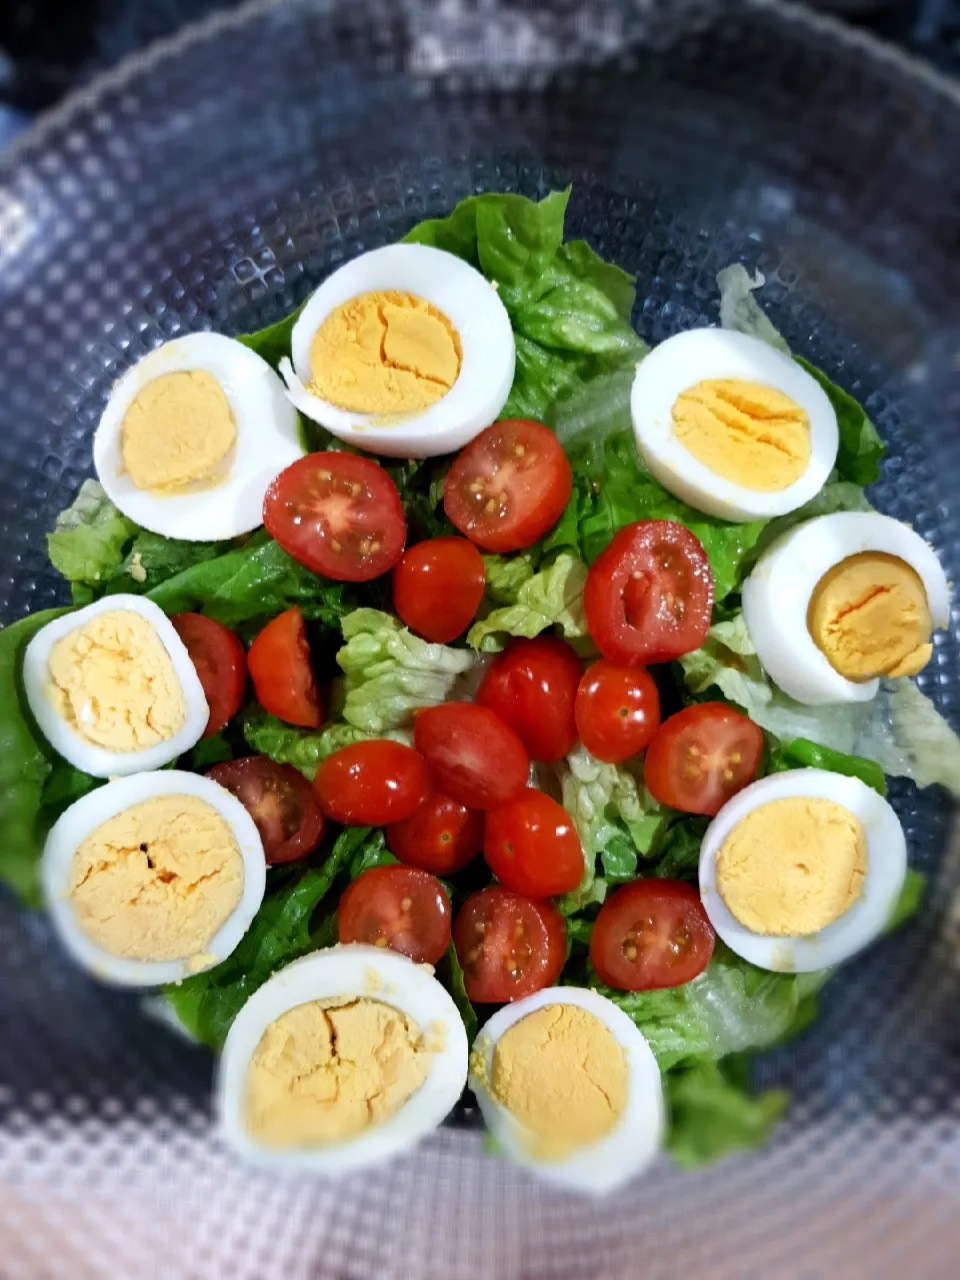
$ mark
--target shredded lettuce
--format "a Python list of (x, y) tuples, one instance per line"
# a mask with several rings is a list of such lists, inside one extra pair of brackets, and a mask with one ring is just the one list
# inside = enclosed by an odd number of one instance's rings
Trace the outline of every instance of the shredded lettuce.
[(510, 637), (533, 637), (555, 625), (567, 639), (583, 639), (588, 635), (581, 602), (588, 569), (577, 557), (564, 553), (557, 556), (553, 564), (527, 577), (524, 569), (517, 570), (514, 581), (519, 584), (513, 592), (508, 584), (508, 570), (497, 574), (492, 590), (504, 601), (513, 593), (513, 601), (491, 611), (471, 627), (466, 640), (471, 648), (485, 652), (494, 652), (502, 649)]

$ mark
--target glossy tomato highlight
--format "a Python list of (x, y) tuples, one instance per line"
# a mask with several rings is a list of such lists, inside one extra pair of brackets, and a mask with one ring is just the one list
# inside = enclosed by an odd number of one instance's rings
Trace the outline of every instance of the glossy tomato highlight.
[(425, 800), (430, 790), (429, 778), (422, 757), (411, 748), (388, 740), (358, 743), (341, 749), (322, 762), (313, 781), (313, 790), (326, 817), (345, 825), (382, 826), (409, 818)]
[(483, 560), (475, 545), (465, 538), (441, 537), (418, 543), (404, 552), (393, 573), (393, 603), (398, 616), (411, 631), (431, 642), (447, 644), (463, 633), (474, 618), (484, 593), (485, 579)]
[(447, 703), (417, 712), (414, 724), (414, 743), (425, 760), (435, 788), (470, 809), (488, 810), (510, 802), (525, 789), (529, 770), (529, 758), (521, 740), (514, 731), (489, 709), (467, 703)]
[(547, 635), (533, 639), (517, 639), (510, 642), (501, 654), (496, 657), (484, 676), (476, 695), (476, 702), (493, 711), (518, 734), (532, 760), (549, 763), (559, 761), (572, 750), (577, 738), (574, 707), (583, 664), (572, 648), (562, 640)]
[(403, 863), (420, 868), (439, 876), (449, 876), (462, 869), (481, 851), (483, 844), (484, 820), (481, 812), (471, 810), (438, 792), (433, 792), (408, 819), (388, 825), (385, 834), (388, 848)]
[(584, 746), (595, 758), (605, 763), (618, 764), (637, 756), (648, 744), (660, 724), (659, 694), (655, 682), (643, 667), (628, 667), (601, 660), (592, 665), (581, 679), (576, 696), (575, 709), (576, 726)]
[(571, 891), (579, 885), (584, 873), (584, 857), (581, 844), (571, 819), (561, 805), (539, 790), (528, 787), (516, 801), (487, 813), (484, 840), (484, 857), (492, 872), (505, 887), (535, 899), (557, 896)]

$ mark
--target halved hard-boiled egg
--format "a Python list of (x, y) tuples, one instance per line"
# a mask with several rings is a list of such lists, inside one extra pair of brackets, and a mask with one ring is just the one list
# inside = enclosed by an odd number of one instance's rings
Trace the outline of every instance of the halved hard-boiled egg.
[(705, 833), (700, 852), (699, 877), (703, 906), (717, 934), (736, 953), (761, 968), (781, 972), (804, 972), (822, 969), (844, 961), (874, 940), (889, 921), (907, 873), (904, 832), (894, 811), (884, 798), (858, 779), (818, 769), (800, 769), (771, 775), (748, 786), (724, 805)]
[(261, 524), (264, 491), (279, 472), (303, 454), (297, 431), (297, 415), (277, 374), (260, 356), (236, 340), (214, 333), (199, 333), (176, 339), (151, 352), (122, 376), (113, 388), (94, 439), (94, 462), (99, 480), (114, 504), (128, 517), (149, 530), (168, 537), (198, 541), (224, 540), (248, 532)]
[(949, 622), (949, 592), (946, 576), (933, 550), (914, 530), (892, 518), (871, 512), (845, 512), (815, 518), (789, 531), (763, 554), (742, 589), (743, 616), (759, 660), (771, 678), (788, 696), (808, 705), (868, 701), (876, 695), (880, 677), (914, 676), (932, 657), (931, 632)]
[(335, 271), (308, 300), (292, 331), (292, 367), (286, 359), (280, 365), (292, 401), (300, 411), (355, 447), (390, 456), (432, 456), (458, 450), (498, 417), (512, 386), (515, 364), (515, 343), (509, 317), (494, 288), (478, 271), (452, 254), (420, 244), (398, 244), (368, 252)]
[(559, 1187), (600, 1194), (621, 1186), (649, 1165), (661, 1148), (666, 1121), (660, 1072), (649, 1045), (627, 1014), (595, 990), (553, 986), (502, 1008), (485, 1024), (471, 1054), (469, 1082), (494, 1140), (509, 1156)]
[(42, 628), (28, 645), (24, 655), (23, 678), (27, 700), (38, 725), (54, 749), (78, 769), (98, 777), (123, 776), (164, 766), (194, 745), (203, 734), (210, 714), (199, 677), (182, 640), (160, 607), (143, 597), (117, 594), (56, 619)]
[(385, 949), (357, 944), (320, 950), (276, 972), (244, 1005), (228, 1033), (220, 1063), (216, 1095), (217, 1120), (224, 1139), (238, 1154), (267, 1167), (297, 1169), (330, 1175), (381, 1162), (408, 1150), (440, 1124), (461, 1096), (467, 1074), (467, 1041), (464, 1026), (452, 998), (427, 968)]
[(78, 964), (102, 980), (130, 987), (156, 986), (177, 981), (222, 962), (235, 949), (257, 913), (264, 895), (266, 864), (258, 829), (242, 804), (217, 783), (196, 774), (170, 770), (135, 775), (106, 784), (72, 804), (49, 832), (42, 858), (41, 876), (47, 907), (62, 942)]
[(815, 496), (835, 465), (839, 437), (835, 412), (823, 388), (797, 362), (760, 340), (734, 331), (705, 328), (682, 332), (656, 346), (638, 366), (631, 394), (631, 412), (638, 449), (649, 470), (668, 490), (701, 511), (731, 521), (767, 519), (793, 511)]

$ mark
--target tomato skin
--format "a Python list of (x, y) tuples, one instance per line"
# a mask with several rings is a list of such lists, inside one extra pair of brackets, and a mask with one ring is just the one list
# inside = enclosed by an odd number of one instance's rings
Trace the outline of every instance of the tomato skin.
[(566, 959), (566, 925), (558, 909), (549, 900), (533, 901), (500, 886), (493, 886), (468, 896), (459, 912), (453, 928), (453, 940), (468, 997), (474, 1003), (506, 1003), (532, 994), (556, 983)]
[(291, 766), (278, 764), (263, 757), (253, 756), (220, 763), (208, 771), (206, 776), (222, 786), (240, 800), (256, 823), (264, 848), (267, 865), (278, 865), (306, 857), (320, 842), (324, 829), (324, 819), (308, 781)]
[(685, 812), (714, 816), (729, 799), (755, 779), (763, 750), (762, 730), (746, 717), (721, 703), (703, 703), (683, 709), (663, 722), (647, 748), (644, 765), (645, 783), (652, 796), (660, 803)]
[(590, 667), (580, 682), (575, 703), (576, 725), (582, 742), (591, 755), (604, 763), (619, 764), (639, 754), (649, 743), (660, 723), (659, 696), (655, 682), (645, 669), (638, 667), (625, 667), (601, 660)]
[(470, 810), (438, 792), (433, 792), (409, 818), (387, 826), (385, 834), (388, 848), (402, 863), (419, 868), (439, 876), (449, 876), (463, 869), (483, 848), (484, 821), (482, 813)]
[(338, 941), (342, 944), (359, 943), (387, 947), (408, 957), (416, 963), (436, 964), (445, 952), (451, 938), (450, 905), (446, 892), (435, 877), (415, 868), (391, 865), (373, 868), (362, 873), (348, 886), (341, 897), (337, 911)]
[(474, 618), (484, 593), (485, 579), (483, 560), (474, 544), (464, 538), (442, 537), (419, 543), (404, 552), (393, 572), (393, 601), (396, 612), (407, 627), (416, 634), (434, 643), (448, 643), (460, 635)]
[(588, 632), (606, 659), (626, 666), (670, 661), (701, 646), (710, 625), (713, 600), (713, 579), (706, 553), (698, 539), (682, 525), (668, 521), (640, 521), (622, 528), (589, 569), (583, 599)]
[(489, 709), (467, 703), (447, 703), (417, 712), (414, 724), (414, 742), (425, 761), (435, 788), (467, 808), (485, 810), (498, 807), (516, 798), (525, 789), (529, 771), (529, 758), (521, 740), (514, 731)]
[(556, 637), (543, 636), (533, 639), (514, 639), (493, 662), (485, 674), (476, 695), (476, 702), (491, 709), (518, 734), (532, 760), (550, 763), (560, 760), (571, 751), (577, 740), (574, 706), (582, 671), (581, 661), (569, 645)]
[(247, 652), (247, 665), (257, 699), (264, 710), (289, 724), (310, 728), (320, 728), (322, 723), (322, 709), (312, 668), (304, 623), (299, 607), (295, 606), (276, 617), (260, 631)]
[(685, 985), (705, 969), (713, 953), (715, 934), (703, 908), (698, 891), (692, 886), (680, 881), (645, 879), (618, 888), (603, 904), (595, 922), (590, 942), (590, 961), (601, 980), (609, 986), (626, 991), (645, 991)]
[(549, 428), (528, 419), (509, 419), (492, 424), (464, 448), (452, 464), (444, 484), (444, 511), (452, 524), (482, 549), (500, 554), (527, 548), (544, 535), (557, 522), (572, 492), (572, 472), (562, 448)]
[(246, 683), (247, 668), (245, 651), (238, 637), (221, 624), (201, 614), (185, 613), (172, 616), (170, 620), (187, 649), (201, 682), (209, 709), (209, 718), (203, 737), (208, 737), (220, 731), (242, 706)]
[(313, 782), (314, 791), (325, 817), (344, 825), (383, 826), (409, 818), (425, 800), (430, 790), (429, 778), (423, 761), (416, 751), (399, 743), (385, 740), (357, 743), (338, 750), (321, 763)]
[(579, 885), (584, 873), (584, 857), (581, 843), (571, 820), (561, 805), (539, 790), (528, 787), (518, 799), (487, 814), (484, 838), (484, 857), (492, 872), (505, 887), (532, 899), (548, 898), (572, 891)]
[(283, 470), (270, 485), (264, 498), (263, 519), (268, 532), (291, 557), (315, 573), (337, 581), (368, 582), (391, 569), (401, 557), (406, 536), (405, 518), (398, 492), (389, 475), (369, 458), (339, 452), (307, 454)]

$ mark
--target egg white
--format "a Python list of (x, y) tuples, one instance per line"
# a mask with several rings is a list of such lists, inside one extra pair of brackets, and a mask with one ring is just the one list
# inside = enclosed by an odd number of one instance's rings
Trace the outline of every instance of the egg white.
[(110, 782), (76, 801), (63, 814), (48, 834), (42, 857), (41, 880), (47, 909), (59, 938), (76, 963), (102, 981), (124, 987), (153, 987), (179, 981), (201, 970), (194, 959), (152, 962), (118, 957), (96, 945), (80, 928), (68, 895), (70, 869), (76, 851), (87, 836), (119, 812), (162, 794), (193, 796), (214, 808), (230, 828), (243, 861), (243, 884), (241, 896), (233, 912), (203, 950), (209, 962), (201, 968), (212, 968), (230, 955), (246, 933), (263, 900), (266, 881), (266, 864), (261, 840), (255, 824), (244, 806), (226, 789), (201, 775), (174, 770), (137, 774)]
[(815, 518), (788, 532), (762, 555), (742, 588), (743, 616), (760, 662), (772, 680), (794, 700), (809, 705), (870, 701), (878, 691), (879, 679), (853, 683), (834, 669), (812, 639), (807, 623), (808, 608), (817, 584), (831, 568), (851, 556), (872, 550), (900, 558), (914, 570), (923, 583), (934, 627), (942, 628), (948, 625), (950, 603), (947, 579), (934, 551), (915, 531), (895, 519), (872, 512), (844, 512)]
[[(699, 868), (700, 890), (704, 908), (718, 936), (741, 957), (763, 969), (785, 973), (814, 971), (841, 963), (871, 943), (883, 931), (896, 905), (906, 874), (906, 844), (901, 824), (887, 801), (859, 779), (817, 769), (799, 769), (771, 775), (748, 786), (724, 805), (707, 829), (701, 845)], [(772, 801), (798, 797), (812, 797), (834, 802), (858, 818), (865, 833), (867, 868), (860, 897), (842, 917), (814, 935), (799, 937), (775, 937), (754, 933), (739, 922), (725, 905), (716, 884), (716, 864), (718, 852), (733, 828), (753, 810)]]
[[(246, 1002), (229, 1030), (220, 1061), (215, 1093), (216, 1120), (225, 1143), (245, 1159), (273, 1170), (298, 1170), (334, 1176), (390, 1159), (408, 1150), (439, 1126), (460, 1097), (466, 1081), (468, 1048), (464, 1025), (450, 996), (426, 966), (420, 966), (394, 952), (353, 943), (314, 952), (277, 972)], [(437, 1051), (430, 1055), (427, 1075), (420, 1087), (397, 1112), (364, 1132), (337, 1145), (300, 1150), (282, 1151), (261, 1147), (245, 1127), (244, 1114), (246, 1075), (253, 1055), (267, 1026), (292, 1008), (310, 1001), (342, 997), (372, 999), (393, 1007), (416, 1022), (426, 1038), (437, 1042)]]
[[(200, 680), (186, 648), (169, 619), (157, 605), (141, 596), (118, 594), (105, 597), (97, 602), (52, 621), (39, 631), (26, 648), (23, 664), (24, 690), (32, 713), (44, 735), (56, 751), (78, 769), (97, 777), (119, 777), (162, 767), (188, 750), (200, 739), (208, 723), (209, 709)], [(55, 644), (72, 632), (83, 627), (96, 615), (115, 611), (128, 611), (138, 614), (153, 630), (168, 654), (183, 695), (186, 714), (184, 726), (176, 735), (154, 746), (131, 752), (115, 752), (85, 741), (58, 712), (48, 697), (50, 653)]]
[[(799, 364), (761, 340), (733, 331), (705, 328), (678, 333), (653, 349), (638, 366), (631, 393), (631, 413), (638, 449), (650, 472), (671, 492), (699, 510), (729, 521), (768, 519), (796, 510), (820, 491), (835, 464), (839, 439), (836, 415), (824, 390)], [(679, 395), (703, 380), (738, 379), (778, 389), (806, 411), (810, 425), (810, 457), (804, 472), (793, 484), (778, 492), (759, 492), (734, 483), (716, 474), (692, 455), (673, 433), (672, 410)]]
[[(94, 465), (101, 484), (114, 504), (129, 518), (150, 531), (169, 537), (203, 542), (228, 539), (250, 531), (262, 524), (263, 499), (268, 486), (281, 471), (302, 455), (295, 410), (286, 397), (281, 379), (259, 355), (238, 341), (216, 333), (197, 333), (170, 341), (144, 357), (115, 383), (94, 438)], [(236, 426), (236, 442), (227, 460), (225, 477), (214, 484), (197, 483), (176, 492), (157, 494), (137, 488), (122, 466), (121, 435), (123, 420), (135, 397), (151, 382), (162, 375), (203, 369), (217, 380), (230, 406)]]
[[(292, 331), (292, 367), (286, 358), (280, 366), (291, 400), (301, 412), (357, 448), (388, 456), (417, 457), (432, 456), (458, 450), (496, 420), (509, 394), (515, 370), (515, 343), (509, 317), (495, 289), (478, 271), (450, 253), (422, 244), (396, 244), (364, 254), (335, 271), (308, 300)], [(361, 294), (382, 291), (401, 291), (425, 300), (445, 315), (459, 335), (463, 357), (460, 372), (450, 392), (424, 412), (387, 423), (375, 416), (345, 411), (311, 393), (310, 347), (319, 328), (332, 311)]]
[[(654, 1160), (662, 1146), (665, 1127), (665, 1110), (660, 1072), (649, 1044), (626, 1013), (611, 1001), (591, 989), (566, 987), (550, 987), (501, 1008), (483, 1027), (473, 1050), (482, 1059), (482, 1072), (471, 1071), (469, 1083), (479, 1103), (486, 1124), (497, 1144), (513, 1159), (552, 1184), (570, 1190), (599, 1194), (615, 1190), (643, 1171)], [(627, 1094), (625, 1106), (614, 1128), (606, 1137), (559, 1160), (545, 1160), (532, 1153), (530, 1136), (513, 1114), (489, 1093), (485, 1081), (491, 1080), (494, 1049), (501, 1036), (522, 1018), (544, 1007), (566, 1004), (579, 1007), (605, 1025), (622, 1051), (627, 1065)]]

